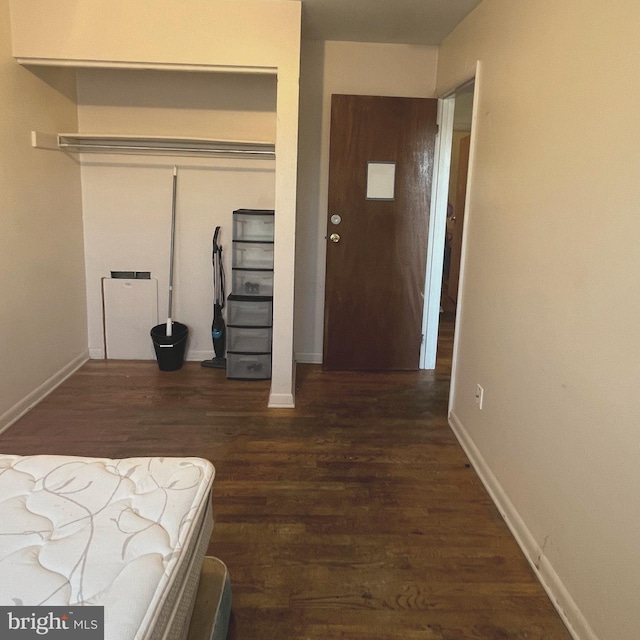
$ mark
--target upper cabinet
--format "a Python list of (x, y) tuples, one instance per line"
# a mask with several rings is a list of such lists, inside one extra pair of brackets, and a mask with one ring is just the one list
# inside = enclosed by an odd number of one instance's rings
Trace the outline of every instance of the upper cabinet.
[(72, 64), (76, 65), (169, 67), (177, 65), (194, 69), (218, 67), (251, 72), (276, 72), (292, 64), (297, 65), (299, 60), (301, 3), (288, 0), (272, 0), (267, 3), (260, 0), (146, 0), (55, 0), (10, 0), (13, 54), (19, 61), (40, 64)]

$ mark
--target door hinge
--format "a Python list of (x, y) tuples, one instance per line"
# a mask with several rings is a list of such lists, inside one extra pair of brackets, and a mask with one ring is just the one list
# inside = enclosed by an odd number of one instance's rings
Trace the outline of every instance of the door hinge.
[(435, 134), (436, 136), (439, 135), (440, 131), (440, 127), (439, 124), (436, 124), (436, 130)]

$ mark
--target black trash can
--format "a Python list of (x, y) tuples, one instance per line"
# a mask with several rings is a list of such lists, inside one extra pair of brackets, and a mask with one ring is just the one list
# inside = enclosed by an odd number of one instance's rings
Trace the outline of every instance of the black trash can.
[(159, 369), (163, 371), (174, 371), (179, 369), (183, 366), (185, 350), (188, 336), (188, 326), (174, 321), (172, 323), (172, 336), (166, 336), (166, 323), (161, 324), (156, 326), (151, 329), (151, 335), (158, 363)]

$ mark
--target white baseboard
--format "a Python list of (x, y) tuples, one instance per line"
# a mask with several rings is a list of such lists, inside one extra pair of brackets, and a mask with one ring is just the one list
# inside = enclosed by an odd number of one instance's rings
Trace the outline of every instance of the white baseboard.
[(193, 362), (194, 361), (200, 361), (209, 360), (214, 358), (214, 354), (212, 350), (187, 350), (187, 353), (185, 355), (185, 361)]
[(48, 395), (89, 360), (89, 352), (85, 351), (74, 359), (30, 393), (24, 398), (0, 416), (0, 433), (6, 430), (14, 423)]
[(322, 364), (322, 353), (310, 352), (306, 353), (295, 352), (295, 359), (298, 363), (311, 364)]
[(536, 575), (565, 624), (570, 633), (575, 640), (598, 640), (598, 639), (582, 612), (578, 607), (550, 562), (544, 553), (544, 549), (538, 545), (530, 531), (504, 490), (502, 486), (489, 467), (467, 431), (455, 413), (451, 412), (449, 416), (449, 423), (458, 440), (471, 462), (476, 472), (505, 521)]
[(295, 402), (293, 394), (273, 394), (273, 393), (269, 395), (268, 408), (295, 408)]

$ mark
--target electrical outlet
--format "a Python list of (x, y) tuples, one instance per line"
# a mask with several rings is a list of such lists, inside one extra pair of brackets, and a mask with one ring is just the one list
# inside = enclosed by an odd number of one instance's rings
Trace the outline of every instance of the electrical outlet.
[(475, 399), (478, 406), (481, 411), (483, 408), (484, 391), (483, 387), (479, 384), (477, 384), (476, 391)]

